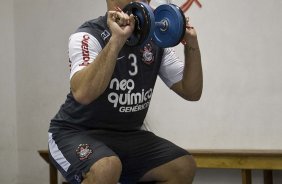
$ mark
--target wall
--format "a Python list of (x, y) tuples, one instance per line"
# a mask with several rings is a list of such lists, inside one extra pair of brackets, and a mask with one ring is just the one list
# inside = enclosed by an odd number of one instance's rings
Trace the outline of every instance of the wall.
[(1, 42), (0, 51), (0, 60), (1, 64), (0, 71), (0, 84), (1, 88), (0, 93), (0, 123), (1, 127), (0, 132), (0, 183), (16, 184), (17, 180), (17, 174), (18, 168), (17, 164), (18, 160), (17, 143), (17, 128), (16, 105), (16, 96), (15, 73), (15, 53), (14, 46), (15, 42), (14, 37), (14, 14), (13, 1), (7, 0), (2, 0), (0, 3), (0, 38)]

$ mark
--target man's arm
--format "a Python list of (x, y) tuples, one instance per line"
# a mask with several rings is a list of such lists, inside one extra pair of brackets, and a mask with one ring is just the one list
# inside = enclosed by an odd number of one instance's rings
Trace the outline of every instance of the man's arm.
[(197, 38), (196, 32), (194, 28), (187, 28), (186, 31), (185, 38), (186, 44), (184, 47), (185, 58), (185, 62), (183, 76), (182, 80), (172, 85), (171, 89), (185, 99), (191, 101), (196, 101), (200, 99), (202, 93), (203, 85), (203, 78), (201, 60), (201, 56)]
[[(125, 43), (127, 39), (131, 34), (134, 28), (134, 20), (133, 16), (129, 16), (121, 12), (109, 11), (107, 21), (109, 27), (112, 33), (112, 35), (108, 43), (98, 55), (93, 62), (86, 67), (79, 71), (75, 73), (71, 79), (70, 83), (72, 92), (76, 101), (82, 104), (89, 104), (103, 93), (108, 85), (113, 73), (116, 64), (116, 60), (119, 52)], [(118, 18), (119, 22), (116, 21)]]
[(82, 104), (88, 104), (98, 97), (106, 88), (109, 82), (115, 67), (116, 61), (118, 54), (120, 46), (115, 44), (117, 43), (112, 36), (108, 43), (105, 47), (99, 54), (96, 58), (94, 62), (91, 63), (86, 67), (74, 74), (70, 81), (71, 85), (71, 89), (76, 100), (77, 101)]

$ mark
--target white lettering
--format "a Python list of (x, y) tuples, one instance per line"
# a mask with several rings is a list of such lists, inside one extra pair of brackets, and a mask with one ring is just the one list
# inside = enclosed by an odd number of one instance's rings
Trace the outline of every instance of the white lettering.
[(124, 91), (128, 90), (128, 94), (129, 93), (135, 88), (135, 84), (133, 80), (131, 79), (128, 80), (124, 79), (119, 82), (117, 78), (115, 78), (111, 80), (109, 88), (112, 89), (114, 89), (118, 91), (120, 90)]
[(118, 94), (114, 93), (110, 93), (108, 96), (108, 101), (114, 104), (115, 109), (116, 108), (118, 103)]
[(123, 92), (124, 91), (127, 89), (127, 81), (125, 79), (121, 81), (120, 84), (120, 88)]
[(115, 78), (111, 80), (110, 85), (110, 89), (114, 89), (113, 85), (114, 85), (115, 82), (116, 84), (116, 89), (114, 90), (119, 90), (119, 83), (118, 79)]
[(124, 79), (120, 81), (116, 78), (115, 78), (111, 80), (109, 87), (111, 89), (116, 91), (118, 92), (111, 92), (108, 96), (108, 101), (113, 104), (113, 107), (116, 108), (120, 105), (119, 110), (121, 112), (134, 112), (142, 110), (148, 108), (153, 91), (152, 87), (147, 90), (143, 89), (139, 92), (131, 92), (133, 91), (135, 87), (135, 83), (132, 79), (128, 79), (128, 80)]
[(119, 112), (123, 112), (126, 113), (131, 112), (135, 112), (143, 110), (149, 107), (150, 102), (146, 102), (146, 103), (140, 105), (130, 106), (122, 106), (119, 108)]
[(127, 82), (127, 89), (129, 90), (129, 94), (135, 87), (135, 84), (133, 80), (131, 79), (130, 78)]

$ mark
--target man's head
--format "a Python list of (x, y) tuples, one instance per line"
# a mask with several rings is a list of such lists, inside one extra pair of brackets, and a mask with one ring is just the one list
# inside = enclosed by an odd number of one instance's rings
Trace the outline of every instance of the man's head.
[(108, 10), (114, 10), (116, 6), (117, 7), (120, 7), (122, 9), (128, 4), (131, 2), (144, 2), (149, 4), (151, 0), (107, 0), (107, 4)]

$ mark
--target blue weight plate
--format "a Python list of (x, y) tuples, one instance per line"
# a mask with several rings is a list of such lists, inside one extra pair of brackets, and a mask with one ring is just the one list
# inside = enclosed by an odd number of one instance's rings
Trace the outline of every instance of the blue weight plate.
[(154, 31), (153, 38), (154, 42), (159, 46), (163, 48), (170, 47), (172, 47), (180, 43), (183, 38), (184, 35), (186, 30), (186, 24), (185, 17), (181, 9), (177, 6), (173, 4), (165, 4), (156, 8), (154, 12), (155, 18), (155, 22), (161, 22), (165, 19), (168, 23), (168, 27), (164, 30), (157, 24)]
[(155, 21), (154, 14), (152, 9), (147, 3), (141, 2), (132, 2), (125, 6), (126, 7), (122, 10), (128, 13), (129, 14), (133, 14), (136, 18), (136, 22), (135, 29), (133, 33), (127, 41), (126, 44), (130, 46), (142, 46), (144, 45), (152, 38), (154, 30), (155, 25)]

